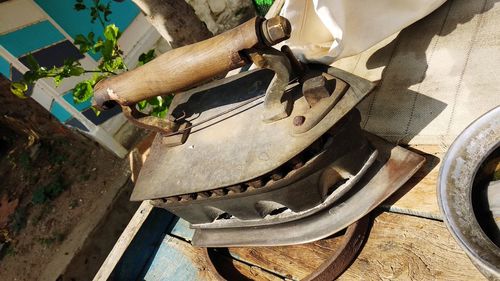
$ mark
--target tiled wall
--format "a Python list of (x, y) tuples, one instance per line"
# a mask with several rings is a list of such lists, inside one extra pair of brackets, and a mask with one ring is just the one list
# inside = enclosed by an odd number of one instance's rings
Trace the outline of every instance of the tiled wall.
[[(82, 55), (72, 42), (74, 37), (78, 34), (87, 34), (92, 31), (97, 35), (102, 34), (103, 28), (97, 23), (91, 23), (88, 11), (77, 12), (73, 8), (75, 1), (71, 0), (11, 0), (0, 4), (0, 45), (9, 55), (0, 55), (0, 73), (12, 81), (19, 81), (22, 77), (22, 69), (17, 69), (12, 62), (16, 60), (26, 66), (27, 55), (32, 54), (43, 67), (61, 66), (66, 58), (78, 59), (84, 67), (90, 69), (96, 68), (99, 57), (95, 54)], [(61, 122), (79, 129), (92, 135), (97, 127), (103, 126), (106, 121), (121, 113), (118, 107), (114, 110), (103, 112), (97, 117), (90, 107), (90, 101), (79, 104), (73, 102), (71, 90), (82, 78), (66, 79), (58, 88), (48, 79), (45, 85), (49, 85), (51, 91), (47, 91), (47, 87), (39, 87), (38, 83), (29, 90), (29, 95), (47, 109)], [(136, 25), (139, 10), (130, 0), (126, 0), (121, 3), (111, 1), (112, 13), (110, 17), (110, 22), (115, 23), (123, 32), (133, 23), (135, 23), (134, 30), (138, 29)], [(134, 47), (141, 38), (141, 34), (125, 33), (128, 42)], [(83, 0), (86, 4), (90, 5), (91, 0)], [(130, 45), (126, 49), (133, 49)], [(110, 131), (116, 132), (116, 128)]]

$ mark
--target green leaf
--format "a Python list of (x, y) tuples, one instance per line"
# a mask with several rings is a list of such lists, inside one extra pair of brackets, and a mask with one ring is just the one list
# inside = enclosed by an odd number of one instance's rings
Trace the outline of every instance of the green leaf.
[(75, 37), (74, 44), (79, 46), (79, 49), (81, 53), (84, 53), (90, 50), (92, 46), (86, 37), (80, 34), (79, 34)]
[(152, 97), (154, 98), (147, 99), (148, 104), (152, 105), (153, 106), (160, 106), (160, 99), (159, 101), (158, 97)]
[(144, 100), (137, 103), (137, 105), (139, 110), (144, 110), (147, 106), (148, 105), (146, 100)]
[(37, 71), (30, 71), (32, 70), (28, 71), (24, 74), (23, 73), (23, 78), (26, 83), (30, 84), (34, 84), (36, 81), (37, 80), (41, 78), (38, 73)]
[(110, 2), (108, 2), (107, 6), (106, 4), (106, 9), (104, 11), (104, 19), (107, 23), (110, 19), (108, 18), (112, 13), (110, 5)]
[(71, 68), (70, 68), (69, 72), (70, 76), (78, 76), (82, 75), (85, 71), (82, 67), (78, 66), (76, 66)]
[(94, 44), (94, 38), (95, 34), (93, 32), (89, 32), (87, 36), (88, 42), (92, 44)]
[(86, 8), (86, 6), (82, 3), (78, 1), (76, 1), (78, 2), (74, 4), (74, 9), (77, 11), (85, 10)]
[(119, 31), (118, 27), (114, 24), (111, 24), (105, 27), (104, 34), (105, 38), (112, 41), (116, 41), (118, 39), (119, 35)]
[(36, 60), (30, 52), (27, 57), (27, 63), (29, 68), (34, 71), (38, 70), (40, 67), (39, 63)]
[(28, 85), (26, 83), (22, 82), (13, 82), (12, 84), (11, 82), (10, 88), (11, 92), (18, 97), (24, 99), (28, 98), (27, 97), (25, 94), (28, 89)]
[(91, 108), (94, 112), (96, 115), (97, 116), (99, 116), (101, 112), (101, 111), (96, 108), (92, 106)]
[(155, 52), (154, 54), (154, 49), (150, 49), (147, 53), (142, 53), (139, 57), (138, 62), (139, 60), (138, 66), (139, 66), (143, 65), (152, 60), (156, 57)]
[(94, 6), (93, 8), (92, 6), (90, 15), (91, 17), (91, 23), (94, 23), (99, 16), (98, 11)]
[(109, 40), (105, 40), (107, 41), (104, 41), (102, 50), (101, 51), (102, 55), (104, 60), (110, 60), (112, 57), (114, 53), (114, 49), (116, 41)]
[(93, 95), (93, 89), (94, 81), (92, 80), (86, 80), (77, 84), (73, 89), (73, 99), (75, 103), (81, 103), (86, 101), (92, 97)]
[(94, 44), (93, 49), (94, 53), (96, 52), (100, 52), (103, 46), (104, 42), (103, 43), (102, 39), (99, 38), (97, 42)]

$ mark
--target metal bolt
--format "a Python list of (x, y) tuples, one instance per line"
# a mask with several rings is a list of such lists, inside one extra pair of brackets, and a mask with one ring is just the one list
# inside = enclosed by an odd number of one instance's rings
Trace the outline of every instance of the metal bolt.
[(305, 122), (305, 118), (306, 117), (298, 115), (300, 116), (295, 116), (293, 120), (293, 125), (296, 126), (300, 126)]
[(263, 26), (262, 30), (265, 38), (270, 45), (274, 45), (283, 41), (290, 38), (291, 30), (291, 26), (289, 21), (285, 18), (280, 16), (276, 16), (263, 22)]
[(303, 83), (303, 94), (307, 101), (311, 107), (321, 100), (321, 99), (330, 97), (332, 90), (332, 86), (322, 74), (318, 76), (314, 77), (307, 80)]

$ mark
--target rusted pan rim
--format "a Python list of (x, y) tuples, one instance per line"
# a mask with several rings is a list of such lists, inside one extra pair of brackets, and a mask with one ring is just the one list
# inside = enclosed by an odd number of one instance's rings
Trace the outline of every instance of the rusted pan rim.
[(500, 107), (496, 107), (482, 116), (467, 127), (457, 138), (451, 146), (445, 156), (440, 171), (437, 189), (439, 205), (443, 214), (444, 221), (451, 233), (472, 261), (485, 276), (491, 279), (500, 279), (500, 250), (483, 231), (478, 222), (474, 213), (472, 202), (472, 193), (473, 183), (479, 168), (484, 161), (500, 144)]
[[(345, 272), (356, 258), (362, 247), (364, 242), (367, 238), (370, 224), (370, 215), (367, 215), (346, 228), (346, 231), (342, 238), (341, 242), (331, 256), (327, 259), (315, 270), (305, 277), (302, 281), (313, 281), (334, 280), (336, 279)], [(231, 280), (235, 278), (226, 272), (214, 263), (210, 254), (210, 248), (204, 248), (204, 254), (209, 268), (216, 277), (218, 281), (222, 281)]]

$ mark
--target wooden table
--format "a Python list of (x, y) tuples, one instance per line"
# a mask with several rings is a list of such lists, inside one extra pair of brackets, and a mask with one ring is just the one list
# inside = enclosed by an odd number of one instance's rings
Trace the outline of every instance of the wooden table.
[[(445, 149), (437, 146), (412, 146), (412, 150), (426, 156), (427, 160), (425, 166), (398, 191), (371, 214), (373, 221), (367, 241), (356, 260), (340, 278), (340, 280), (485, 280), (451, 236), (441, 219), (441, 215), (437, 204), (436, 185), (440, 160)], [(138, 276), (142, 280), (213, 280), (214, 278), (203, 255), (203, 250), (192, 246), (190, 242), (193, 232), (189, 227), (187, 222), (174, 217), (165, 211), (153, 208), (146, 200), (141, 206), (103, 265), (95, 280), (106, 280), (110, 274), (122, 280), (126, 279), (135, 280)], [(253, 280), (299, 280), (309, 274), (333, 253), (339, 242), (339, 237), (334, 237), (303, 245), (279, 247), (245, 248), (229, 248), (227, 252), (215, 253), (220, 265), (226, 269), (234, 269), (240, 272), (242, 281), (246, 278)]]

